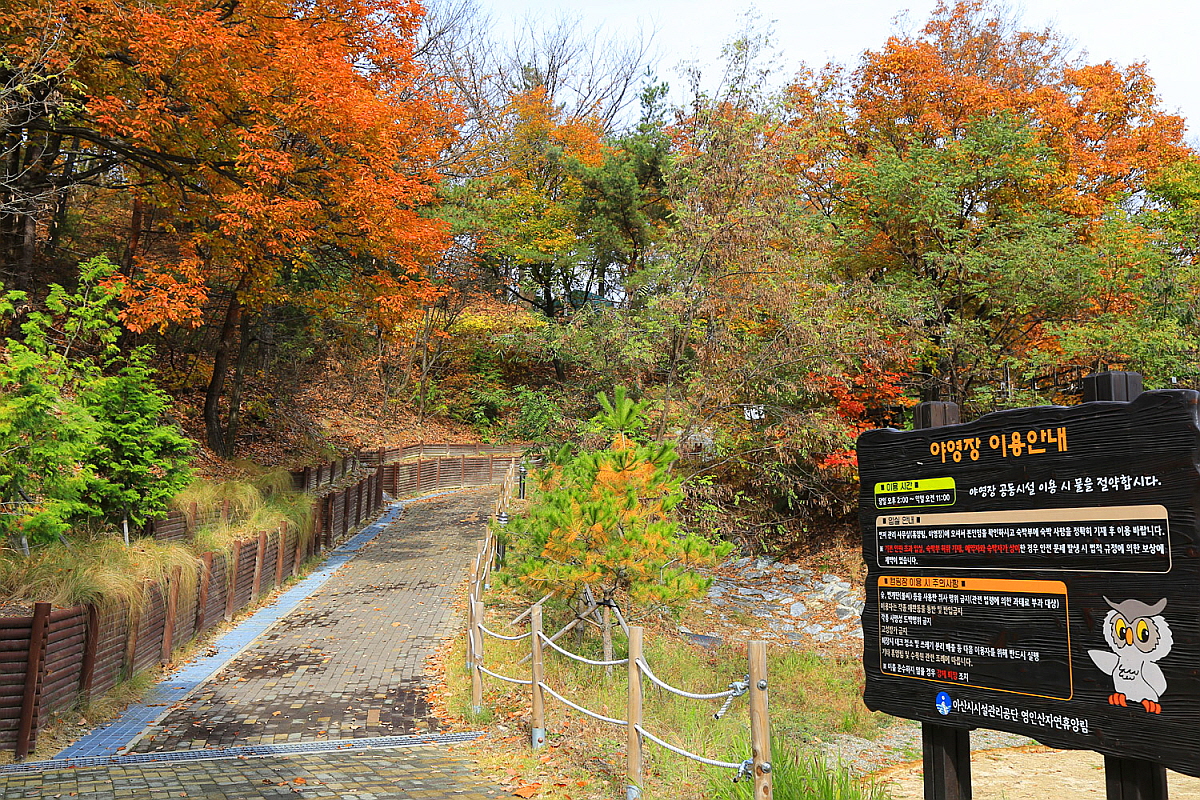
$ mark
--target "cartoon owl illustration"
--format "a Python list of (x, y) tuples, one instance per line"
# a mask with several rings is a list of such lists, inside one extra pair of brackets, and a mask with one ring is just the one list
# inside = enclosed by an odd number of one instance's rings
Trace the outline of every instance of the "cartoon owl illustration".
[(1168, 603), (1165, 598), (1152, 605), (1132, 598), (1116, 604), (1106, 597), (1105, 601), (1111, 609), (1104, 619), (1103, 628), (1104, 637), (1111, 650), (1088, 650), (1090, 657), (1100, 670), (1112, 676), (1115, 690), (1109, 697), (1109, 704), (1124, 706), (1129, 702), (1139, 702), (1148, 713), (1160, 714), (1163, 708), (1158, 701), (1167, 689), (1167, 681), (1161, 668), (1156, 663), (1170, 653), (1173, 642), (1171, 630), (1161, 613)]

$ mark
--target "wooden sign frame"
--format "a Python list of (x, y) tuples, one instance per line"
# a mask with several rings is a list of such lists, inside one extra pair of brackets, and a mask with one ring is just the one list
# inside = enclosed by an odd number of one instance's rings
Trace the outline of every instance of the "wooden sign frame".
[(868, 571), (864, 632), (865, 701), (870, 708), (923, 722), (927, 799), (970, 798), (969, 729), (985, 727), (1021, 733), (1056, 747), (1096, 750), (1106, 756), (1109, 798), (1165, 798), (1165, 767), (1200, 777), (1200, 393), (1183, 390), (1148, 392), (1128, 402), (1121, 398), (1140, 391), (1140, 375), (1109, 373), (1090, 378), (1090, 394), (1107, 400), (1071, 407), (1043, 407), (997, 412), (961, 425), (952, 404), (927, 404), (917, 412), (924, 429), (868, 431), (859, 439), (860, 519)]

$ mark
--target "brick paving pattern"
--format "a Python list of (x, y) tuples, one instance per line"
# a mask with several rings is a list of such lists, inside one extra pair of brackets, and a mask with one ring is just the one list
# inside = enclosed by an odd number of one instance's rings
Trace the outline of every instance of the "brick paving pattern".
[(403, 749), (353, 751), (264, 758), (227, 759), (174, 763), (170, 762), (75, 769), (23, 775), (0, 775), (0, 800), (35, 797), (77, 797), (81, 800), (123, 800), (127, 798), (203, 798), (207, 800), (242, 798), (345, 798), (349, 800), (384, 798), (398, 800), (482, 800), (508, 794), (497, 785), (487, 784), (471, 775), (470, 761), (442, 748), (407, 748)]
[(427, 656), (457, 629), (451, 599), (478, 547), (482, 523), (495, 498), (492, 491), (458, 493), (410, 505), (400, 517), (308, 599), (220, 673), (147, 731), (132, 749), (134, 753), (420, 733), (438, 728), (424, 701), (424, 669)]

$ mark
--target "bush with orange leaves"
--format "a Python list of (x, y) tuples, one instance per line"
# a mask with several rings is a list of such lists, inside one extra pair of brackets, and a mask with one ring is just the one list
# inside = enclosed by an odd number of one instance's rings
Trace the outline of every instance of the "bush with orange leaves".
[(527, 514), (511, 522), (508, 532), (517, 558), (508, 573), (508, 580), (538, 595), (551, 592), (567, 600), (590, 590), (602, 604), (625, 592), (637, 603), (669, 607), (706, 592), (711, 580), (698, 575), (693, 568), (724, 557), (733, 545), (713, 543), (681, 529), (672, 512), (682, 498), (678, 480), (670, 471), (676, 456), (674, 443), (642, 443), (635, 436), (644, 425), (644, 405), (627, 398), (624, 387), (617, 387), (612, 401), (603, 393), (597, 397), (604, 411), (592, 420), (592, 430), (613, 434), (608, 448), (574, 453), (568, 445), (550, 455), (547, 465), (533, 475), (537, 494)]

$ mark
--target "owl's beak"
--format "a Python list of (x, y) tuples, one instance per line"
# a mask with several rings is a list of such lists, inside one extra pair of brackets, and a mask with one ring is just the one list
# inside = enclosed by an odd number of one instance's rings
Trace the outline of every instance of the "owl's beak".
[(1127, 627), (1125, 631), (1125, 635), (1124, 637), (1127, 645), (1132, 645), (1133, 641), (1134, 635), (1132, 627)]

